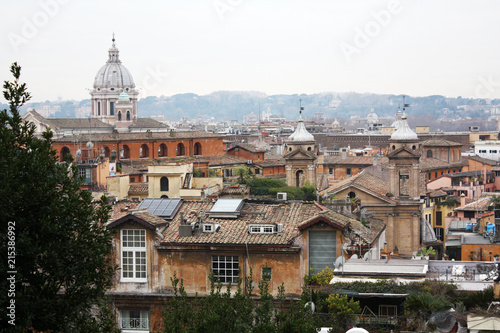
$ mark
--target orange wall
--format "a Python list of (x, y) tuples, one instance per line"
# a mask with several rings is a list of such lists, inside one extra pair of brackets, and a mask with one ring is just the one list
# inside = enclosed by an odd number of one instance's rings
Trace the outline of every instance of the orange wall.
[(280, 175), (284, 175), (286, 174), (286, 170), (284, 165), (279, 165), (281, 166), (264, 167), (262, 173), (265, 176)]
[[(223, 154), (222, 138), (211, 138), (189, 139), (178, 138), (174, 140), (156, 140), (152, 141), (147, 139), (143, 140), (129, 141), (106, 141), (95, 143), (94, 151), (98, 154), (101, 148), (105, 146), (112, 150), (114, 145), (117, 152), (117, 158), (120, 159), (120, 150), (122, 146), (127, 145), (130, 150), (130, 159), (140, 159), (139, 150), (143, 144), (147, 145), (149, 152), (149, 156), (143, 158), (148, 159), (158, 158), (158, 148), (161, 144), (165, 144), (167, 147), (167, 156), (161, 156), (164, 157), (176, 157), (176, 148), (179, 143), (183, 143), (185, 148), (185, 156), (194, 157), (194, 146), (198, 141), (202, 147), (202, 156), (213, 156)], [(63, 147), (68, 147), (72, 156), (76, 156), (76, 151), (79, 147), (70, 142), (54, 142), (53, 147), (59, 155)]]
[[(479, 245), (475, 244), (462, 244), (461, 251), (461, 257), (463, 261), (493, 261), (493, 255), (500, 253), (500, 244), (483, 244)], [(490, 251), (492, 253), (490, 256)], [(471, 258), (471, 253), (473, 254)], [(474, 251), (475, 253), (471, 252)]]
[(236, 157), (241, 158), (247, 160), (258, 161), (262, 161), (264, 158), (264, 152), (258, 152), (254, 153), (250, 152), (245, 149), (238, 147), (227, 152), (227, 155)]

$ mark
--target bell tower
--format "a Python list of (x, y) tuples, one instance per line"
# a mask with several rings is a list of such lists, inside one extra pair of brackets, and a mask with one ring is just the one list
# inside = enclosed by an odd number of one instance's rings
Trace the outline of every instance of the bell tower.
[(285, 159), (286, 175), (286, 181), (288, 186), (293, 186), (298, 187), (302, 186), (307, 182), (311, 184), (316, 184), (316, 162), (318, 153), (318, 149), (313, 135), (308, 132), (305, 126), (301, 115), (304, 108), (300, 106), (300, 114), (297, 126), (293, 134), (289, 136), (285, 144), (285, 151), (283, 157)]

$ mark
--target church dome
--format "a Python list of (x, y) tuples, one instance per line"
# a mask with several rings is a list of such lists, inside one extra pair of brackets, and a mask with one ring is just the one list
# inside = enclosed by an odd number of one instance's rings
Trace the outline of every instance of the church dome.
[(367, 117), (367, 120), (368, 124), (376, 124), (378, 121), (378, 117), (376, 113), (375, 114), (373, 107)]
[(336, 127), (340, 126), (340, 124), (338, 120), (336, 118), (333, 123), (333, 126)]
[(107, 88), (121, 90), (123, 89), (126, 90), (135, 88), (135, 84), (131, 74), (125, 66), (121, 62), (119, 58), (119, 50), (116, 48), (113, 37), (113, 43), (111, 47), (108, 52), (109, 56), (108, 60), (104, 66), (102, 66), (95, 77), (94, 84), (94, 89)]
[(399, 126), (398, 130), (394, 132), (391, 136), (392, 141), (393, 140), (418, 140), (418, 136), (417, 135), (409, 126), (407, 122), (407, 119), (405, 114), (404, 113), (399, 124)]
[(292, 141), (314, 141), (314, 136), (308, 132), (301, 117), (300, 118), (297, 127), (292, 135), (291, 135), (287, 138)]

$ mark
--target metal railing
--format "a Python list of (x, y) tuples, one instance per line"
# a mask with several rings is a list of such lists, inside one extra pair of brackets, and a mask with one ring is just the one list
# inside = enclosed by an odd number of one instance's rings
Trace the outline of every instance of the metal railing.
[(121, 322), (121, 328), (126, 329), (149, 329), (149, 319), (147, 318), (132, 318), (128, 319), (122, 319)]

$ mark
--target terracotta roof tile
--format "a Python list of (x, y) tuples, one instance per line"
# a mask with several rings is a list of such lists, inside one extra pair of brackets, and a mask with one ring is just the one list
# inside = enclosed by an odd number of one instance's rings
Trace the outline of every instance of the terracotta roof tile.
[(103, 122), (98, 119), (94, 118), (44, 118), (45, 122), (52, 127), (59, 128), (111, 128), (111, 125)]
[(131, 184), (129, 187), (128, 193), (131, 194), (148, 194), (149, 190), (149, 184), (147, 183), (143, 183), (141, 184)]
[(468, 156), (468, 160), (469, 159), (488, 165), (495, 166), (497, 165), (497, 161), (485, 158), (475, 155), (471, 156)]
[(459, 168), (468, 164), (466, 159), (462, 159), (460, 162), (450, 163), (434, 158), (422, 158), (420, 161), (420, 167), (422, 171), (426, 171), (435, 169), (450, 168)]
[[(365, 169), (360, 173), (356, 175), (333, 185), (327, 189), (320, 192), (320, 195), (324, 195), (337, 190), (346, 186), (351, 186), (355, 185), (377, 194), (393, 201), (397, 201), (395, 199), (387, 197), (386, 194), (390, 192), (389, 183), (387, 180), (389, 177), (388, 170), (379, 166), (372, 166), (372, 167)], [(371, 173), (378, 169), (380, 174), (381, 175), (377, 176)]]
[(423, 141), (419, 144), (421, 144), (421, 146), (430, 147), (454, 147), (463, 146), (463, 144), (446, 140), (442, 139), (432, 139), (430, 140)]
[(484, 197), (472, 202), (467, 204), (462, 207), (455, 208), (455, 211), (486, 211), (491, 204), (491, 202), (490, 197)]
[(253, 153), (264, 152), (265, 152), (265, 150), (261, 148), (256, 147), (255, 145), (243, 143), (240, 143), (235, 146), (229, 149), (229, 151), (239, 147)]

